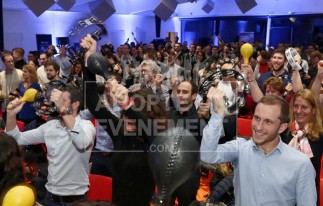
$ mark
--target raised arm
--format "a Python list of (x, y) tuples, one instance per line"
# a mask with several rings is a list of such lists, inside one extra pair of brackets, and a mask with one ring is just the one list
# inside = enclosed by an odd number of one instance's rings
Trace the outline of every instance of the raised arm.
[(218, 89), (211, 87), (208, 93), (208, 97), (211, 101), (212, 104), (211, 109), (211, 118), (206, 126), (203, 131), (203, 136), (200, 150), (201, 154), (201, 161), (211, 164), (215, 164), (227, 162), (232, 162), (238, 159), (238, 144), (239, 144), (237, 140), (231, 141), (225, 144), (218, 144), (219, 139), (224, 136), (223, 121), (225, 111), (224, 100), (223, 101), (224, 92)]
[(291, 80), (292, 78), (292, 82), (293, 92), (295, 92), (295, 94), (298, 90), (303, 89), (303, 85), (302, 82), (301, 77), (298, 70), (293, 70)]
[(85, 68), (83, 71), (84, 89), (85, 101), (85, 105), (89, 110), (93, 116), (97, 119), (101, 126), (108, 132), (111, 137), (118, 135), (114, 131), (115, 128), (118, 128), (119, 123), (119, 119), (109, 111), (107, 109), (102, 103), (99, 94), (96, 82), (95, 74), (90, 71), (92, 69), (87, 67), (87, 61), (90, 55), (96, 53), (96, 49), (97, 43), (91, 36), (92, 35), (88, 35), (83, 39), (81, 41), (81, 46), (87, 50), (84, 57), (85, 64)]
[(318, 70), (317, 74), (312, 84), (311, 88), (314, 93), (315, 91), (315, 95), (316, 93), (318, 97), (320, 95), (320, 91), (322, 86), (323, 74), (323, 60), (322, 60), (318, 62), (318, 67), (317, 65)]
[(261, 90), (258, 85), (257, 81), (255, 77), (255, 75), (250, 65), (248, 64), (242, 64), (241, 67), (241, 71), (245, 73), (247, 76), (247, 81), (249, 82), (250, 88), (250, 92), (252, 97), (255, 103), (256, 102), (257, 102), (264, 96)]

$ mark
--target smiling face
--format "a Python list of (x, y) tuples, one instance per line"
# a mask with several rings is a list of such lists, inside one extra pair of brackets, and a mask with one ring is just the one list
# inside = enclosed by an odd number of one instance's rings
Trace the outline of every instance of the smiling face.
[(280, 70), (284, 69), (284, 65), (286, 60), (285, 57), (285, 55), (280, 53), (275, 53), (272, 58), (271, 61), (272, 65), (272, 69), (275, 71), (282, 71)]
[(305, 99), (300, 96), (298, 96), (297, 98), (296, 96), (293, 106), (293, 111), (294, 117), (297, 123), (299, 124), (300, 128), (304, 128), (306, 124), (310, 122), (311, 117), (315, 114), (315, 109), (308, 100)]
[(252, 126), (253, 140), (258, 147), (262, 148), (266, 151), (270, 150), (276, 147), (279, 142), (279, 134), (283, 132), (287, 127), (287, 123), (282, 124), (279, 118), (281, 114), (281, 107), (278, 105), (270, 105), (259, 103), (256, 108), (254, 116), (252, 120)]

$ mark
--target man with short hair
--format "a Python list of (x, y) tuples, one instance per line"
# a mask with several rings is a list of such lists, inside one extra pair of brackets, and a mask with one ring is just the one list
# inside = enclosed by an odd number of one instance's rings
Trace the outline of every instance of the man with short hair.
[(5, 67), (5, 71), (0, 72), (0, 98), (3, 102), (1, 106), (2, 106), (2, 110), (5, 114), (5, 110), (9, 100), (10, 93), (12, 93), (16, 92), (16, 89), (19, 88), (19, 83), (23, 80), (22, 75), (22, 70), (18, 69), (15, 68), (14, 63), (14, 58), (11, 52), (4, 52), (1, 59), (4, 64)]
[(58, 64), (60, 68), (60, 75), (63, 79), (64, 78), (68, 79), (70, 74), (71, 69), (73, 65), (72, 65), (70, 57), (67, 56), (67, 52), (65, 47), (64, 46), (60, 46), (59, 49), (59, 55), (58, 55), (53, 58), (52, 57), (52, 62), (54, 62)]
[[(196, 98), (198, 89), (197, 85), (189, 81), (183, 81), (178, 85), (173, 88), (173, 91), (177, 107), (171, 109), (168, 115), (170, 119), (171, 124), (176, 127), (182, 127), (190, 132), (194, 136), (196, 140), (199, 144), (201, 143), (203, 127), (204, 127), (206, 123), (203, 119), (199, 119), (198, 115), (197, 110), (194, 103)], [(179, 206), (187, 206), (196, 199), (196, 194), (199, 187), (200, 179), (200, 173), (198, 168), (191, 177), (181, 185), (176, 188), (172, 196), (174, 201), (177, 196)], [(198, 150), (193, 152), (199, 152)]]
[(50, 101), (54, 103), (60, 114), (60, 118), (51, 120), (35, 129), (24, 132), (19, 132), (16, 122), (16, 116), (25, 104), (16, 99), (9, 103), (13, 105), (13, 110), (7, 110), (8, 116), (6, 124), (6, 133), (12, 135), (17, 141), (19, 145), (29, 145), (37, 143), (45, 143), (47, 148), (48, 166), (48, 181), (45, 186), (47, 190), (46, 200), (45, 201), (47, 206), (63, 206), (70, 205), (83, 199), (86, 199), (86, 195), (89, 188), (88, 167), (92, 148), (94, 144), (95, 134), (95, 129), (91, 121), (81, 119), (78, 114), (83, 105), (83, 90), (78, 87), (70, 85), (63, 91), (53, 89), (50, 96)]
[(315, 171), (309, 158), (305, 155), (282, 142), (280, 135), (288, 126), (289, 106), (287, 102), (280, 97), (273, 95), (265, 95), (259, 102), (255, 110), (251, 125), (252, 129), (252, 137), (249, 141), (243, 138), (239, 138), (224, 144), (218, 144), (219, 139), (223, 136), (223, 120), (225, 108), (223, 98), (225, 92), (211, 87), (208, 93), (208, 97), (214, 106), (210, 109), (212, 114), (207, 126), (204, 128), (202, 142), (200, 150), (202, 161), (211, 164), (217, 164), (221, 163), (232, 162), (234, 169), (234, 192), (236, 205), (260, 206), (269, 205), (276, 205), (293, 206), (298, 205), (315, 206), (317, 198), (315, 183)]
[(44, 88), (46, 83), (50, 82), (49, 81), (47, 78), (46, 72), (45, 69), (50, 62), (50, 57), (48, 53), (46, 52), (42, 52), (39, 57), (41, 66), (37, 69), (37, 75), (39, 80), (38, 82), (40, 85), (43, 90)]
[(22, 48), (17, 47), (12, 50), (13, 56), (14, 58), (15, 68), (20, 69), (22, 69), (23, 66), (27, 64), (24, 58), (25, 50)]
[(53, 62), (50, 62), (46, 67), (45, 72), (46, 70), (46, 75), (48, 80), (51, 81), (59, 79), (60, 68), (58, 64)]
[(291, 82), (291, 76), (289, 72), (284, 69), (284, 67), (287, 62), (287, 60), (285, 56), (285, 50), (281, 49), (278, 49), (274, 51), (274, 52), (271, 59), (272, 66), (272, 70), (269, 71), (264, 73), (259, 77), (258, 82), (259, 88), (261, 88), (262, 92), (265, 93), (265, 91), (263, 88), (263, 84), (268, 78), (273, 77), (277, 77), (281, 79), (284, 83), (284, 84), (286, 87), (288, 83)]
[(168, 107), (170, 95), (169, 94), (167, 86), (163, 85), (162, 83), (163, 79), (163, 75), (159, 74), (158, 67), (158, 66), (155, 61), (151, 60), (144, 60), (139, 67), (140, 67), (141, 77), (141, 82), (137, 84), (135, 84), (129, 87), (129, 91), (134, 91), (138, 90), (142, 88), (146, 88), (149, 89), (157, 95), (165, 107), (165, 108)]

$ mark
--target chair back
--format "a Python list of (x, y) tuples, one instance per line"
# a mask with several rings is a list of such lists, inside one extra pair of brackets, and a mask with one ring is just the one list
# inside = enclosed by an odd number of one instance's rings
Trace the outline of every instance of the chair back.
[(238, 118), (237, 121), (237, 126), (238, 136), (248, 137), (252, 137), (252, 132), (251, 125), (252, 119), (240, 118)]
[(18, 128), (20, 132), (23, 132), (24, 130), (25, 123), (22, 121), (17, 120), (16, 123)]
[(97, 200), (107, 201), (112, 202), (112, 178), (110, 177), (99, 175), (93, 174), (89, 174), (89, 179), (90, 185), (88, 193), (88, 200), (96, 201)]

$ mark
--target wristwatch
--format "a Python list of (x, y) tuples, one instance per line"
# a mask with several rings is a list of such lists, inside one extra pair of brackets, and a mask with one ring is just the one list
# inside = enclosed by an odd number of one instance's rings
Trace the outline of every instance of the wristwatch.
[(70, 107), (68, 108), (62, 112), (60, 112), (60, 115), (63, 116), (68, 114), (72, 114), (72, 109)]

